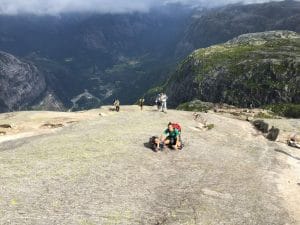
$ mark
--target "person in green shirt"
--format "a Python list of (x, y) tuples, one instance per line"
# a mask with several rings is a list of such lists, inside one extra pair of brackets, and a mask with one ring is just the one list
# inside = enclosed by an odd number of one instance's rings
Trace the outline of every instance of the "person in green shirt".
[(163, 133), (161, 137), (161, 140), (163, 144), (171, 147), (177, 150), (181, 147), (180, 137), (180, 133), (177, 129), (173, 127), (172, 123), (170, 123), (169, 122), (168, 127)]

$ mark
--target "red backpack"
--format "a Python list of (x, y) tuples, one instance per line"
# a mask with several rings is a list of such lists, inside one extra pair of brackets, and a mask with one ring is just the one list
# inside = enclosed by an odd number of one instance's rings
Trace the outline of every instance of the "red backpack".
[(178, 124), (180, 123), (172, 123), (173, 128), (177, 129), (181, 134), (181, 130), (182, 130), (180, 125)]

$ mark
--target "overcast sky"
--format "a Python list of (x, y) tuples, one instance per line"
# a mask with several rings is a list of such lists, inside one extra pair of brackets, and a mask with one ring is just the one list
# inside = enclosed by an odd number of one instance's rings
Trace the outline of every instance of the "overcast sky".
[[(185, 4), (192, 5), (201, 5), (208, 6), (225, 5), (223, 4), (242, 2), (247, 4), (250, 3), (255, 3), (266, 2), (270, 0), (0, 0), (0, 14), (15, 14), (22, 13), (45, 14), (57, 14), (67, 12), (99, 12), (104, 13), (108, 12), (113, 13), (117, 13), (139, 11), (148, 11), (151, 7), (158, 6), (168, 3), (180, 2)], [(274, 0), (279, 1), (281, 0)]]

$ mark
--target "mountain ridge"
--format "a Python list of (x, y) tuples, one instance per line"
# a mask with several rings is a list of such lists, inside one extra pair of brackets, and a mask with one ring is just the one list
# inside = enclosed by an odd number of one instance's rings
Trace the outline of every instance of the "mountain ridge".
[(279, 103), (300, 103), (299, 81), (300, 61), (300, 34), (289, 31), (271, 31), (259, 33), (242, 35), (226, 43), (196, 50), (179, 65), (177, 72), (173, 74), (163, 88), (168, 92), (171, 107), (176, 105), (197, 99), (208, 102), (219, 103), (226, 103), (238, 106), (249, 107), (260, 107), (268, 104)]
[[(300, 12), (300, 2), (290, 1), (258, 4), (244, 5), (238, 4), (218, 8), (197, 10), (189, 8), (171, 7), (165, 7), (144, 13), (122, 14), (65, 14), (57, 17), (24, 15), (14, 16), (0, 16), (0, 49), (36, 66), (45, 78), (48, 89), (62, 107), (57, 108), (71, 109), (73, 105), (71, 100), (77, 96), (84, 94), (86, 90), (95, 97), (93, 103), (83, 100), (81, 105), (86, 109), (98, 107), (99, 103), (104, 104), (111, 104), (115, 98), (119, 98), (123, 104), (131, 104), (135, 102), (149, 89), (165, 82), (176, 70), (176, 65), (194, 50), (200, 48), (227, 41), (240, 34), (280, 28), (299, 32)], [(0, 99), (0, 105), (4, 108), (4, 102)], [(31, 100), (25, 103), (31, 105)], [(25, 108), (20, 104), (19, 109)], [(39, 109), (44, 109), (42, 104)]]

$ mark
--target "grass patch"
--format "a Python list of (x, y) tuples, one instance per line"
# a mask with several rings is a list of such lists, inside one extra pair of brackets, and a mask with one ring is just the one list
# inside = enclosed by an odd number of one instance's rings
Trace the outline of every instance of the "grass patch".
[(276, 114), (274, 113), (268, 113), (260, 112), (254, 116), (255, 118), (268, 119), (272, 119), (276, 118)]
[(207, 128), (209, 130), (213, 129), (215, 126), (214, 124), (209, 124), (204, 127)]
[(201, 112), (207, 112), (207, 111), (212, 109), (213, 108), (213, 104), (212, 103), (202, 102), (198, 100), (195, 100), (195, 101), (184, 103), (178, 106), (177, 109), (178, 110), (188, 111)]
[(266, 106), (265, 108), (272, 111), (273, 112), (281, 116), (287, 117), (290, 118), (300, 118), (300, 104), (284, 103), (280, 104), (274, 104)]

